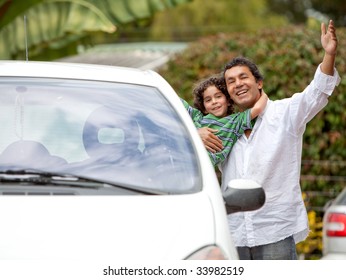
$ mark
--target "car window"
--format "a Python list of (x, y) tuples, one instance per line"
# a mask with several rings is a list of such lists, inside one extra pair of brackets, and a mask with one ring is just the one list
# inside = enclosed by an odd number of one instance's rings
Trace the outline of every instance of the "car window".
[(69, 173), (115, 183), (119, 183), (144, 187), (171, 193), (191, 193), (199, 190), (200, 184), (199, 168), (194, 148), (184, 125), (174, 109), (156, 88), (131, 84), (89, 81), (35, 78), (1, 78), (0, 83), (0, 119), (2, 126), (0, 142), (0, 169), (31, 168), (49, 171)]
[(344, 189), (337, 197), (335, 200), (334, 204), (339, 205), (346, 205), (346, 189)]

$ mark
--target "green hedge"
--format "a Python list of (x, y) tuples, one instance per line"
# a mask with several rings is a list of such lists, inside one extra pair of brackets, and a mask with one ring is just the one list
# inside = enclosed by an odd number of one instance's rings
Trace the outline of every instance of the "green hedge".
[[(283, 29), (264, 30), (256, 33), (228, 34), (217, 34), (213, 36), (204, 37), (197, 41), (190, 44), (188, 48), (168, 62), (165, 68), (160, 70), (160, 74), (166, 78), (180, 96), (192, 102), (192, 88), (195, 82), (211, 74), (222, 71), (224, 65), (232, 58), (239, 55), (248, 57), (256, 63), (264, 75), (264, 88), (269, 97), (274, 100), (291, 96), (293, 93), (302, 91), (312, 80), (316, 68), (323, 58), (323, 51), (320, 41), (320, 29), (312, 30), (302, 26), (290, 26)], [(337, 33), (339, 42), (336, 66), (342, 79), (325, 109), (321, 112), (308, 124), (304, 138), (302, 173), (302, 191), (315, 191), (338, 193), (345, 186), (346, 170), (345, 166), (346, 154), (346, 81), (343, 77), (346, 69), (346, 33), (344, 28), (338, 28)], [(309, 203), (317, 207), (322, 207), (328, 198), (315, 196), (316, 201)]]
[[(160, 72), (171, 84), (180, 96), (191, 102), (192, 98), (192, 88), (195, 82), (211, 74), (222, 71), (224, 65), (235, 56), (246, 56), (253, 60), (259, 67), (264, 77), (264, 89), (272, 100), (290, 97), (293, 93), (302, 91), (311, 81), (317, 66), (322, 61), (323, 53), (320, 42), (320, 29), (310, 30), (303, 26), (290, 26), (284, 29), (268, 30), (250, 34), (220, 34), (202, 38), (198, 41), (192, 43), (184, 52), (179, 54), (166, 65)], [(336, 65), (342, 80), (330, 99), (328, 104), (307, 126), (304, 138), (301, 184), (304, 198), (309, 215), (309, 220), (311, 232), (307, 239), (297, 245), (297, 250), (300, 257), (307, 259), (319, 259), (322, 254), (322, 227), (323, 207), (327, 201), (335, 197), (346, 185), (346, 81), (343, 77), (346, 70), (346, 28), (338, 28), (337, 32), (339, 44)]]

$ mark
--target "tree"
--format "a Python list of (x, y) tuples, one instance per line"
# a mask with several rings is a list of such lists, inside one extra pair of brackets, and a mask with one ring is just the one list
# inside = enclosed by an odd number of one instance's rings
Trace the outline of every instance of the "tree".
[(153, 19), (153, 24), (150, 31), (151, 38), (155, 40), (193, 41), (200, 37), (221, 32), (230, 33), (228, 32), (255, 31), (261, 29), (267, 29), (276, 26), (283, 26), (287, 24), (287, 20), (283, 16), (279, 16), (271, 12), (266, 5), (266, 0), (246, 0), (240, 1), (220, 0), (214, 1), (194, 0), (187, 5), (180, 6), (170, 12), (164, 11), (157, 13)]
[[(96, 32), (114, 33), (118, 26), (127, 24), (132, 22), (150, 19), (155, 13), (193, 0), (25, 0), (0, 0), (0, 58), (3, 59), (22, 57), (27, 45), (30, 49), (31, 53), (36, 54), (47, 48), (60, 49), (89, 36), (91, 36)], [(24, 15), (27, 20), (25, 22)]]
[(346, 2), (343, 0), (335, 0), (331, 1), (319, 0), (267, 0), (267, 4), (270, 9), (275, 12), (281, 14), (285, 15), (292, 23), (301, 23), (305, 22), (308, 18), (327, 19), (333, 19), (337, 26), (346, 26)]
[(311, 0), (312, 5), (313, 9), (320, 12), (324, 14), (329, 18), (334, 20), (337, 26), (346, 26), (346, 1), (342, 0), (324, 1), (326, 0)]

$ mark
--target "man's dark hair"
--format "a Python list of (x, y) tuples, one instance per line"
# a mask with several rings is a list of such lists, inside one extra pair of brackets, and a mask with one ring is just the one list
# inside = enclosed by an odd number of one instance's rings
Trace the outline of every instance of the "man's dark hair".
[(225, 76), (225, 72), (229, 69), (236, 66), (244, 66), (248, 67), (252, 74), (255, 78), (256, 82), (263, 81), (264, 79), (264, 78), (260, 72), (256, 64), (247, 58), (243, 57), (237, 57), (233, 59), (230, 62), (225, 65), (223, 73)]
[(200, 110), (204, 115), (206, 110), (204, 105), (204, 101), (203, 94), (207, 88), (211, 87), (209, 86), (214, 86), (224, 94), (231, 105), (229, 106), (228, 107), (227, 114), (231, 114), (235, 111), (233, 111), (233, 106), (234, 102), (231, 99), (228, 93), (224, 78), (224, 76), (220, 73), (221, 74), (213, 75), (201, 81), (194, 87), (193, 91), (194, 103), (194, 107), (199, 110)]

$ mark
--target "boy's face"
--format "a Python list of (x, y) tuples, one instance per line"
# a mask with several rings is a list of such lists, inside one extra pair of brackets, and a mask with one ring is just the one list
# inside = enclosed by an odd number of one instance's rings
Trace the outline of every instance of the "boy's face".
[(203, 96), (203, 102), (205, 109), (205, 113), (211, 114), (217, 117), (223, 117), (227, 116), (227, 111), (230, 104), (225, 95), (218, 89), (214, 86), (210, 86), (204, 91)]
[(255, 78), (247, 66), (238, 65), (240, 66), (235, 66), (229, 69), (225, 73), (225, 79), (227, 87), (228, 92), (231, 98), (241, 111), (243, 111), (252, 107), (253, 107), (256, 102), (260, 97), (260, 89), (262, 89), (263, 81), (256, 82)]

